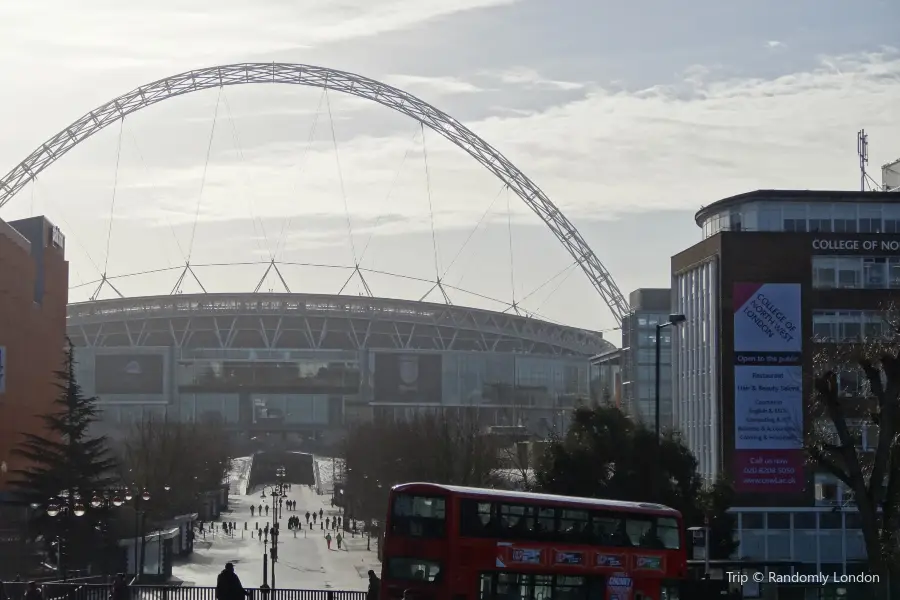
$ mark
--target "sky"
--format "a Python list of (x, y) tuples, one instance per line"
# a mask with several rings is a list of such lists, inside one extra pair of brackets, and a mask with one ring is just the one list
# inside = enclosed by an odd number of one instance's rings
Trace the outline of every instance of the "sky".
[[(302, 63), (360, 74), (405, 90), (459, 120), (529, 177), (581, 233), (625, 296), (638, 287), (669, 287), (669, 257), (701, 239), (693, 215), (700, 207), (730, 195), (766, 188), (857, 189), (856, 131), (865, 127), (870, 137), (870, 172), (878, 180), (880, 165), (900, 156), (900, 35), (900, 4), (893, 0), (694, 1), (688, 4), (658, 0), (342, 0), (175, 1), (32, 0), (0, 4), (0, 54), (6, 78), (0, 100), (0, 172), (9, 171), (50, 137), (87, 112), (141, 85), (193, 69), (246, 62)], [(413, 119), (365, 99), (309, 86), (253, 84), (191, 93), (145, 108), (95, 134), (63, 156), (0, 210), (4, 221), (44, 213), (67, 234), (72, 301), (178, 292), (282, 292), (284, 287), (265, 263), (276, 260), (291, 292), (365, 294), (355, 263), (375, 296), (444, 301), (430, 281), (441, 278), (452, 303), (499, 310), (515, 305), (551, 321), (602, 331), (615, 344), (621, 340), (610, 311), (554, 235), (521, 198), (464, 151)], [(175, 286), (187, 261), (197, 273)], [(97, 287), (104, 272), (116, 288)]]

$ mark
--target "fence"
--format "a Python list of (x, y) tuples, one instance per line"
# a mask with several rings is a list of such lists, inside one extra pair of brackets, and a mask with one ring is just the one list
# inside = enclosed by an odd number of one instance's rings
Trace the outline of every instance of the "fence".
[[(127, 588), (125, 600), (216, 600), (214, 587), (140, 585), (132, 585)], [(285, 589), (277, 589), (264, 592), (257, 588), (246, 588), (251, 593), (250, 600), (342, 600), (365, 600), (366, 592), (360, 591)], [(57, 583), (37, 584), (42, 593), (43, 600), (109, 600), (112, 586), (99, 584)], [(8, 600), (23, 600), (27, 583), (18, 582), (6, 582), (5, 587)]]

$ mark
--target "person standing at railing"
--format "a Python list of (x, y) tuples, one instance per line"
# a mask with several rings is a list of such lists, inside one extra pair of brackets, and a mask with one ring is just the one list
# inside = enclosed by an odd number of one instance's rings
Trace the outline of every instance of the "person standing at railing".
[(218, 576), (216, 588), (216, 600), (243, 600), (245, 596), (248, 597), (252, 594), (244, 588), (239, 578), (235, 572), (233, 563), (229, 562)]
[(130, 596), (127, 582), (123, 573), (119, 573), (113, 583), (111, 592), (109, 596), (109, 600), (129, 600)]
[(35, 581), (30, 581), (27, 585), (26, 591), (24, 596), (24, 600), (43, 600), (43, 596), (41, 590), (37, 586)]

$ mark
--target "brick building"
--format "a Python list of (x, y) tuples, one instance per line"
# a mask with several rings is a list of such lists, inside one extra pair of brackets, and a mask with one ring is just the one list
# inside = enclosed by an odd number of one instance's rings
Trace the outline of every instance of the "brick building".
[(65, 339), (68, 284), (68, 265), (64, 256), (65, 240), (59, 229), (42, 216), (7, 223), (0, 219), (0, 498), (7, 489), (11, 472), (23, 466), (11, 451), (19, 441), (21, 433), (39, 431), (43, 425), (36, 415), (46, 413), (57, 394), (54, 373), (60, 367)]

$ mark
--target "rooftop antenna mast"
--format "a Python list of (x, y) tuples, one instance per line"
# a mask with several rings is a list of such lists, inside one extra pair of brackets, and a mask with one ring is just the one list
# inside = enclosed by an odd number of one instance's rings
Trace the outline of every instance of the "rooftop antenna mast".
[(860, 191), (865, 192), (866, 190), (866, 181), (868, 176), (866, 170), (868, 162), (868, 135), (866, 134), (864, 128), (858, 132), (858, 151), (860, 174)]

